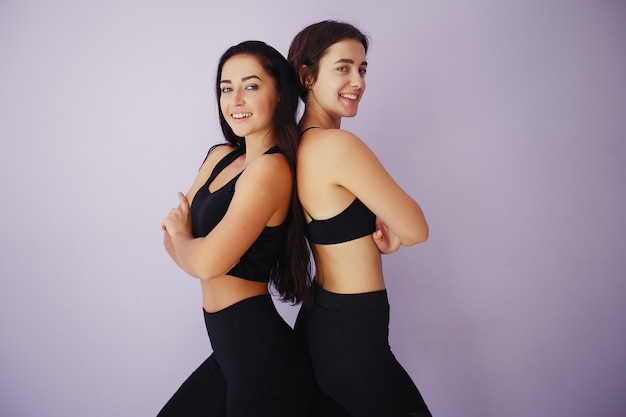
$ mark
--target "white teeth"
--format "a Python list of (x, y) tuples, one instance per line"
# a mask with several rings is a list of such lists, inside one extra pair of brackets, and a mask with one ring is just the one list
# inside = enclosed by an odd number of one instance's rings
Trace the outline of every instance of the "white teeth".
[(248, 117), (252, 115), (252, 113), (239, 113), (235, 114), (232, 114), (232, 117), (235, 119), (242, 119)]
[(353, 100), (356, 100), (358, 96), (355, 94), (341, 94), (342, 97)]

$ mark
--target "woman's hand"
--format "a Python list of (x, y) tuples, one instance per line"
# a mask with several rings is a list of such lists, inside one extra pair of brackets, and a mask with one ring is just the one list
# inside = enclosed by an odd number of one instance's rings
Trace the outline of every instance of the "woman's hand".
[(374, 241), (379, 250), (383, 254), (387, 254), (395, 252), (398, 250), (401, 244), (400, 238), (381, 220), (378, 217), (376, 220), (376, 231), (371, 235)]
[(170, 236), (174, 236), (176, 234), (181, 233), (192, 236), (192, 228), (190, 216), (190, 210), (189, 203), (186, 197), (183, 193), (179, 192), (178, 194), (179, 202), (179, 207), (171, 209), (167, 217), (162, 222), (162, 229), (167, 232)]

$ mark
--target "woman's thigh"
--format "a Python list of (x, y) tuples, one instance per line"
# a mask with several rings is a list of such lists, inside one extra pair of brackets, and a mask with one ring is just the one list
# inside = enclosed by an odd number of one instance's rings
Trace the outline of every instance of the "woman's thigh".
[(180, 387), (159, 413), (157, 417), (187, 417), (204, 416), (227, 417), (226, 409), (227, 387), (226, 381), (216, 361), (213, 354), (194, 371)]

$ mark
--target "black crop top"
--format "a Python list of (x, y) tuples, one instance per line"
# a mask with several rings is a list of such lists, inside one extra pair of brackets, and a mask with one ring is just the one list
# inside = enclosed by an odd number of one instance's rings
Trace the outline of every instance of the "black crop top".
[[(216, 164), (207, 182), (198, 190), (191, 203), (190, 212), (193, 236), (200, 237), (208, 235), (224, 216), (235, 193), (235, 185), (241, 173), (213, 193), (208, 191), (209, 185), (222, 170), (240, 156), (245, 153), (245, 149), (240, 147), (231, 152)], [(275, 266), (287, 236), (287, 225), (284, 221), (281, 225), (270, 227), (265, 227), (261, 234), (239, 261), (227, 274), (248, 280), (260, 282), (268, 282), (271, 269)], [(266, 154), (281, 152), (277, 146), (267, 150)]]
[(312, 219), (306, 226), (307, 237), (311, 243), (318, 244), (333, 244), (345, 242), (359, 238), (373, 233), (376, 229), (376, 216), (357, 198), (356, 198), (347, 208), (337, 215), (329, 219), (319, 220)]

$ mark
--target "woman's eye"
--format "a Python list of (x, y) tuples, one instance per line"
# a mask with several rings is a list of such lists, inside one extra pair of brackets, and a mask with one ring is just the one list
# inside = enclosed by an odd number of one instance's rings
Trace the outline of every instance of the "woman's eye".
[(227, 87), (223, 87), (222, 86), (221, 91), (222, 94), (227, 93), (233, 90), (231, 89), (233, 88)]
[(347, 71), (347, 67), (343, 66), (342, 67), (338, 67), (337, 70), (340, 72), (345, 72)]
[(254, 90), (258, 89), (258, 86), (256, 84), (253, 84), (246, 86), (246, 89), (249, 90)]
[(361, 68), (360, 67), (359, 72), (362, 76), (365, 76), (366, 72), (367, 74), (367, 69), (365, 68)]

